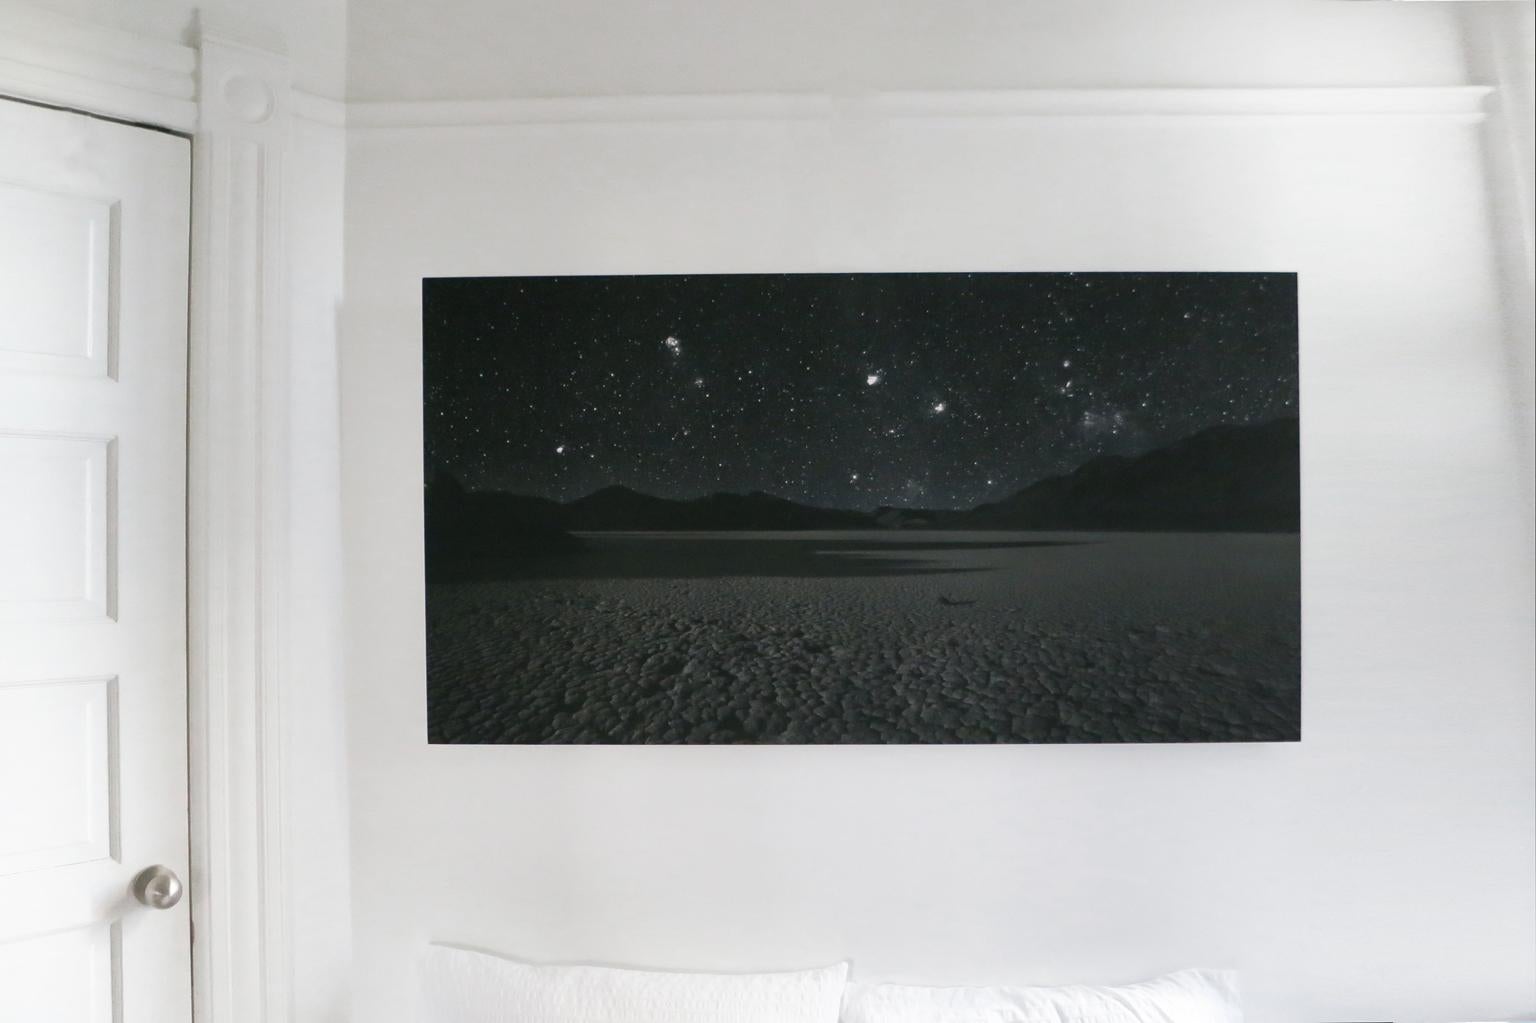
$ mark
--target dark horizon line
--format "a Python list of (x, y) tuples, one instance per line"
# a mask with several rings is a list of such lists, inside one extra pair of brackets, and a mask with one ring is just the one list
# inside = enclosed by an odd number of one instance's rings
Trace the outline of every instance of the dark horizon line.
[(1088, 465), (1105, 458), (1134, 459), (1175, 446), (1217, 430), (1258, 428), (1289, 421), (1299, 421), (1299, 414), (1280, 416), (1254, 423), (1217, 423), (1166, 443), (1150, 447), (1131, 455), (1098, 454), (1086, 460), (1072, 470), (1043, 477), (1017, 488), (997, 499), (967, 506), (948, 507), (883, 504), (873, 506), (841, 507), (811, 503), (782, 496), (766, 490), (752, 489), (747, 491), (715, 490), (684, 498), (663, 497), (622, 483), (608, 483), (578, 497), (566, 500), (518, 491), (495, 489), (465, 488), (465, 493), (502, 495), (550, 502), (561, 507), (570, 507), (606, 491), (620, 490), (654, 500), (680, 504), (697, 502), (719, 497), (763, 497), (813, 510), (871, 515), (888, 510), (909, 512), (948, 513), (974, 512), (981, 508), (1004, 502), (1044, 483), (1071, 477)]

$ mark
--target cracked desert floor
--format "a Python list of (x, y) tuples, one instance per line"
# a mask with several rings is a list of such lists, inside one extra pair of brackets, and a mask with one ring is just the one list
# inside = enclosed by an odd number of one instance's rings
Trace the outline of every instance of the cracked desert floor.
[(436, 743), (976, 743), (1296, 740), (1300, 732), (1299, 536), (1292, 534), (1231, 534), (844, 531), (816, 533), (582, 533), (587, 550), (508, 566), (468, 566), (427, 587), (429, 739)]

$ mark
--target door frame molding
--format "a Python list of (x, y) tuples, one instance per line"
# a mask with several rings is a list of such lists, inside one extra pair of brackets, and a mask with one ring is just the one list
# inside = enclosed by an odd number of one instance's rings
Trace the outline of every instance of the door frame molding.
[(285, 636), (289, 462), (287, 442), (288, 376), (282, 177), (292, 92), (281, 39), (248, 25), (213, 19), (201, 12), (198, 23), (198, 124), (193, 138), (192, 259), (189, 384), (189, 727), (192, 882), (194, 1013), (198, 1023), (253, 1023), (291, 1019), (292, 997), (284, 813), (283, 683), (288, 663)]
[[(287, 295), (282, 175), (295, 103), (282, 37), (252, 22), (200, 13), (189, 46), (88, 23), (9, 0), (0, 0), (0, 96), (60, 107), (191, 136), (193, 167), (188, 400), (188, 694), (193, 1007), (196, 1023), (283, 1023), (294, 1016), (287, 845), (285, 841), (283, 699), (290, 663), (285, 631), (290, 572), (287, 554), (290, 487)], [(327, 101), (298, 99), (306, 120), (338, 121)]]

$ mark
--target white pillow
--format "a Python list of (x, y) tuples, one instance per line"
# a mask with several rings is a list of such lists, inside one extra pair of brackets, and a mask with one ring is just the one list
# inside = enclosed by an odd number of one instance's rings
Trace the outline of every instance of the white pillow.
[(1235, 973), (1189, 970), (1140, 983), (1116, 987), (1009, 987), (951, 988), (892, 985), (848, 984), (841, 1023), (1242, 1023)]
[(796, 972), (728, 975), (657, 972), (589, 966), (539, 965), (516, 962), (481, 953), (435, 945), (428, 948), (422, 963), (425, 1015), (420, 1023), (836, 1023), (846, 979), (847, 964)]

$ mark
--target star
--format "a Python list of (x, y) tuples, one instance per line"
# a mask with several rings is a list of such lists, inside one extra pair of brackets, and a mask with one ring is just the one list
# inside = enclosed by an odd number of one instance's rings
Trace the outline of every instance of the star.
[[(709, 493), (760, 490), (823, 506), (863, 510), (871, 499), (897, 504), (909, 479), (937, 506), (960, 508), (1074, 469), (1099, 454), (1134, 455), (1222, 423), (1240, 424), (1296, 415), (1294, 284), (1281, 274), (960, 274), (718, 275), (611, 277), (436, 279), (424, 288), (425, 436), (428, 458), (469, 489), (527, 493), (569, 502), (614, 482), (678, 501)], [(871, 475), (825, 463), (828, 449), (847, 461), (880, 467)], [(954, 388), (958, 406), (933, 387)]]

